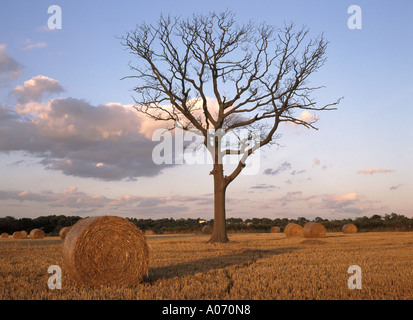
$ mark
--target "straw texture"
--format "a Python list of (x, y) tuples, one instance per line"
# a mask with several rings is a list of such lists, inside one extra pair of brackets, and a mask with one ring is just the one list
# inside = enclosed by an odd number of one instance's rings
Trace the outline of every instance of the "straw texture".
[(315, 222), (309, 222), (305, 224), (303, 228), (304, 236), (306, 238), (325, 238), (326, 236), (326, 229), (322, 224)]
[(271, 226), (270, 233), (280, 233), (281, 231), (281, 229), (277, 226), (273, 226), (272, 228)]
[(202, 233), (205, 234), (212, 234), (213, 230), (213, 228), (211, 226), (207, 225), (202, 228)]
[(302, 236), (303, 234), (303, 227), (297, 224), (293, 223), (288, 223), (284, 230), (284, 234), (285, 233), (287, 237), (295, 237)]
[(125, 219), (113, 216), (104, 216), (86, 218), (78, 221), (66, 236), (63, 246), (63, 267), (66, 273), (79, 285), (91, 286), (114, 285), (126, 286), (139, 284), (147, 274), (148, 270), (149, 249), (145, 238), (141, 230), (132, 223)]
[(353, 234), (357, 233), (358, 229), (357, 229), (356, 225), (352, 224), (347, 224), (343, 226), (342, 231), (343, 233), (348, 234)]
[(43, 230), (38, 229), (35, 229), (31, 230), (30, 234), (30, 238), (33, 239), (43, 239), (45, 236), (45, 234)]
[(63, 227), (60, 231), (59, 233), (59, 237), (63, 240), (65, 239), (67, 235), (71, 228), (72, 227)]
[(13, 239), (25, 239), (27, 237), (27, 233), (24, 231), (17, 231), (13, 233)]

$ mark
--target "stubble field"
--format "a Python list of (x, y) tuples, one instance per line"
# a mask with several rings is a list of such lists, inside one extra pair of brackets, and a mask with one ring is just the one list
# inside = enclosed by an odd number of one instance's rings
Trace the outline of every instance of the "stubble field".
[[(62, 241), (58, 238), (47, 238), (43, 240), (0, 240), (0, 299), (62, 299), (140, 299), (160, 300), (203, 299), (275, 300), (330, 299), (342, 300), (357, 299), (413, 299), (413, 233), (405, 232), (374, 232), (345, 235), (341, 233), (328, 233), (325, 239), (286, 238), (284, 234), (229, 234), (230, 243), (224, 244), (207, 244), (208, 235), (163, 235), (147, 236), (150, 252), (149, 275), (140, 285), (133, 287), (115, 287), (87, 288), (75, 286), (62, 269), (62, 289), (50, 290), (47, 285), (50, 276), (47, 272), (49, 265), (62, 265)], [(348, 279), (353, 275), (346, 272), (351, 264), (360, 266), (362, 274), (361, 289), (348, 289)]]

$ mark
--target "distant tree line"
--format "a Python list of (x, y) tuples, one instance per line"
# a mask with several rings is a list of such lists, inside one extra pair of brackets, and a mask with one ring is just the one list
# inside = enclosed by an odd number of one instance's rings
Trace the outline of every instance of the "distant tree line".
[[(346, 223), (354, 223), (360, 232), (377, 231), (413, 231), (413, 219), (394, 213), (382, 216), (378, 215), (360, 217), (353, 219), (329, 220), (318, 217), (310, 221), (315, 221), (324, 225), (328, 232), (339, 232)], [(4, 232), (11, 234), (16, 231), (24, 230), (29, 233), (34, 228), (42, 229), (49, 236), (57, 236), (61, 228), (73, 225), (82, 218), (78, 216), (51, 215), (38, 217), (33, 219), (29, 218), (21, 218), (19, 219), (9, 216), (0, 219), (0, 234)], [(143, 231), (150, 230), (160, 234), (167, 233), (200, 233), (204, 225), (213, 225), (213, 220), (194, 219), (190, 218), (182, 219), (167, 218), (157, 219), (146, 219), (126, 218)], [(228, 232), (268, 232), (272, 226), (278, 226), (283, 230), (287, 224), (291, 222), (303, 225), (311, 220), (304, 217), (298, 217), (297, 219), (279, 218), (274, 219), (266, 218), (254, 218), (244, 220), (240, 218), (226, 218)]]

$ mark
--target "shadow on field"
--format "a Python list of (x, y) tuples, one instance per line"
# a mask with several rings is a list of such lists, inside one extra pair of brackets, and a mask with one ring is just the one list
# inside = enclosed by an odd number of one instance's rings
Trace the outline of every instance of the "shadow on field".
[(240, 265), (240, 267), (247, 267), (260, 259), (272, 256), (291, 252), (298, 249), (290, 247), (291, 248), (281, 248), (266, 250), (250, 249), (228, 255), (217, 256), (204, 258), (193, 261), (169, 265), (167, 266), (149, 269), (149, 273), (146, 282), (153, 282), (159, 279), (165, 279), (190, 275), (193, 275), (197, 273), (205, 273), (212, 270), (236, 265)]

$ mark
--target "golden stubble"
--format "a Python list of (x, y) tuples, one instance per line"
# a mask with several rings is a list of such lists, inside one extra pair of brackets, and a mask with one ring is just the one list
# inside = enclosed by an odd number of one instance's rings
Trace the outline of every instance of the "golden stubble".
[[(284, 233), (240, 234), (229, 234), (230, 242), (225, 244), (208, 244), (209, 235), (162, 235), (146, 236), (150, 250), (149, 271), (148, 276), (139, 285), (126, 287), (106, 286), (95, 288), (78, 287), (66, 274), (63, 268), (62, 289), (50, 290), (47, 285), (48, 278), (52, 275), (46, 272), (50, 265), (62, 265), (62, 241), (59, 237), (40, 240), (25, 239), (21, 240), (5, 239), (0, 240), (0, 299), (179, 299), (237, 299), (241, 300), (314, 299), (413, 299), (413, 233), (404, 232), (376, 232), (347, 235), (340, 233), (328, 233), (325, 239), (306, 239), (302, 237), (286, 238)], [(362, 289), (349, 290), (347, 283), (350, 276), (347, 272), (350, 265), (359, 265), (362, 271)]]

